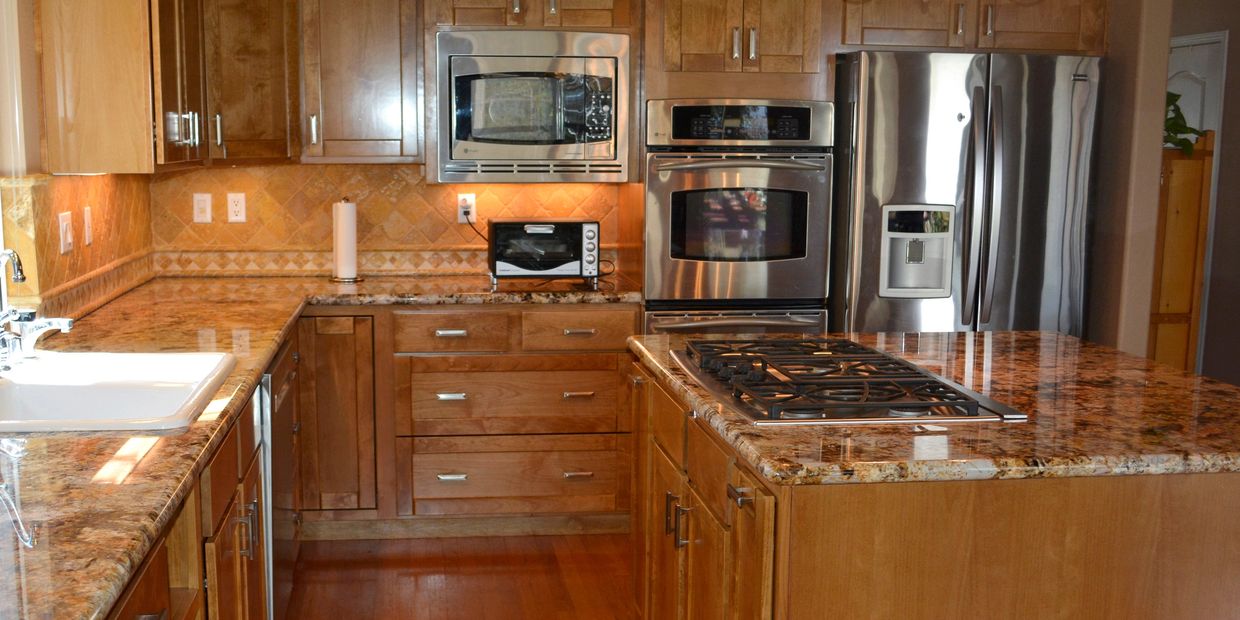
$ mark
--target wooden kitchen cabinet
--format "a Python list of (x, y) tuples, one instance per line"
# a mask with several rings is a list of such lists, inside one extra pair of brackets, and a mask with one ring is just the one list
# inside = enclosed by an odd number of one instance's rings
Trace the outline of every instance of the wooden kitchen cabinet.
[(976, 25), (978, 0), (927, 0), (919, 2), (904, 0), (844, 0), (844, 43), (854, 45), (945, 47), (968, 47)]
[(652, 441), (650, 448), (648, 495), (645, 499), (649, 528), (647, 535), (647, 572), (649, 579), (649, 597), (643, 617), (651, 619), (679, 619), (684, 617), (684, 554), (681, 550), (684, 546), (676, 537), (678, 530), (676, 525), (682, 517), (681, 502), (686, 502), (684, 477), (679, 467)]
[(201, 0), (120, 0), (85, 3), (68, 0), (43, 0), (40, 4), (43, 101), (56, 103), (43, 106), (48, 171), (58, 173), (151, 173), (167, 167), (198, 163), (204, 159), (205, 102), (203, 64), (203, 33)]
[(980, 0), (981, 15), (978, 26), (977, 46), (984, 49), (1000, 49), (1100, 53), (1105, 53), (1106, 15), (1106, 0)]
[(329, 509), (372, 509), (376, 507), (375, 386), (373, 318), (360, 316), (301, 317), (298, 322), (298, 342), (301, 358), (298, 384), (300, 429), (298, 439), (301, 461), (301, 507), (306, 510)]
[(277, 354), (269, 372), (272, 376), (271, 457), (272, 467), (271, 520), (273, 588), (272, 593), (274, 619), (279, 620), (285, 618), (293, 586), (293, 578), (300, 547), (299, 518), (300, 473), (298, 393), (298, 372), (300, 364), (300, 355), (298, 351), (297, 330), (293, 330), (288, 340)]
[(421, 138), (421, 39), (417, 0), (306, 0), (301, 3), (302, 109), (301, 114), (302, 160), (308, 163), (352, 162), (361, 163), (413, 163), (422, 161)]
[(441, 26), (542, 27), (591, 28), (622, 28), (630, 25), (630, 14), (633, 0), (432, 0), (432, 23)]
[(211, 160), (286, 160), (289, 156), (289, 128), (286, 35), (286, 0), (204, 0), (206, 52), (207, 113), (206, 124), (207, 146)]
[(657, 0), (650, 5), (650, 18), (660, 20), (662, 39), (661, 69), (670, 72), (732, 72), (745, 71), (775, 73), (816, 73), (823, 69), (822, 0), (726, 0), (722, 3), (715, 0)]
[(239, 547), (238, 556), (241, 561), (241, 580), (244, 592), (243, 598), (244, 616), (247, 620), (264, 620), (267, 616), (267, 589), (265, 537), (263, 516), (266, 509), (263, 497), (262, 464), (261, 459), (256, 453), (239, 488), (240, 511)]
[(751, 473), (739, 468), (733, 468), (731, 486), (737, 506), (733, 513), (729, 578), (731, 598), (731, 609), (728, 617), (736, 619), (768, 620), (773, 617), (773, 609), (775, 537), (775, 497)]
[(730, 555), (729, 532), (706, 507), (704, 501), (690, 484), (687, 494), (687, 508), (679, 507), (683, 537), (677, 544), (683, 544), (685, 551), (685, 617), (690, 620), (723, 619), (731, 603), (729, 575), (733, 567)]

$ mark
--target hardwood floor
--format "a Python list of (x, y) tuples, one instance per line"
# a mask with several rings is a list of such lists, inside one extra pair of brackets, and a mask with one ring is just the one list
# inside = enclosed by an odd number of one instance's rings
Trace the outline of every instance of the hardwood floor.
[(298, 619), (394, 618), (426, 620), (473, 619), (552, 619), (631, 620), (633, 612), (627, 535), (585, 535), (356, 541), (320, 541), (303, 543), (287, 618)]

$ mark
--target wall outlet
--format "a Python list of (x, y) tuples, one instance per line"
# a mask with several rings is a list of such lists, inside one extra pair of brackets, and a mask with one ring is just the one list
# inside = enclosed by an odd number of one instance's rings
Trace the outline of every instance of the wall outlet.
[(212, 195), (208, 193), (195, 193), (193, 196), (193, 223), (211, 223), (212, 219)]
[(83, 236), (85, 245), (90, 246), (93, 242), (92, 210), (90, 206), (86, 206), (84, 209), (84, 217)]
[(59, 238), (59, 250), (60, 254), (68, 254), (73, 248), (73, 236), (71, 212), (61, 212), (58, 216)]
[(234, 223), (242, 223), (246, 221), (246, 195), (243, 193), (227, 193), (227, 205), (228, 221)]
[(469, 224), (476, 223), (477, 219), (476, 208), (476, 194), (470, 193), (460, 193), (457, 198), (458, 212), (458, 223), (465, 224)]

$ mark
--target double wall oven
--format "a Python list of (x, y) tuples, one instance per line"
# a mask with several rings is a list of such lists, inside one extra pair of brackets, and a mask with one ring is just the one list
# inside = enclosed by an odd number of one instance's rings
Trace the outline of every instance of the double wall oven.
[(646, 332), (791, 332), (814, 333), (825, 331), (831, 191), (833, 108), (829, 102), (754, 100), (658, 100), (648, 102), (645, 251)]

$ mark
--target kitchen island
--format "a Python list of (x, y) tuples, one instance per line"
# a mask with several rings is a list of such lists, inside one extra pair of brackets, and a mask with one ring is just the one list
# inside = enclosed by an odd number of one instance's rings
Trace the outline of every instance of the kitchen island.
[[(747, 589), (771, 583), (766, 610), (775, 617), (972, 618), (990, 617), (1217, 618), (1240, 615), (1240, 438), (1240, 389), (1056, 333), (999, 332), (959, 334), (854, 334), (847, 337), (902, 358), (1029, 415), (1028, 421), (824, 426), (754, 426), (734, 402), (724, 402), (692, 381), (669, 355), (685, 345), (685, 337), (648, 336), (631, 339), (630, 347), (661, 390), (686, 414), (684, 449), (669, 432), (667, 406), (650, 405), (646, 463), (652, 471), (637, 529), (644, 534), (651, 561), (651, 606), (695, 607), (694, 583), (712, 583), (707, 562), (694, 563), (693, 552), (719, 538), (716, 551), (734, 565), (771, 561), (771, 576), (742, 577), (737, 570), (714, 579), (727, 601), (746, 603)], [(665, 498), (674, 530), (683, 528), (670, 548), (687, 551), (660, 566)], [(770, 514), (770, 560), (761, 551), (763, 538), (737, 532), (762, 518), (763, 494)], [(714, 487), (711, 453), (734, 459), (727, 489)], [(684, 591), (665, 594), (657, 584), (683, 569)], [(682, 463), (683, 478), (664, 491), (668, 468)], [(745, 473), (760, 486), (756, 493), (735, 483)], [(724, 536), (701, 535), (717, 525)]]

